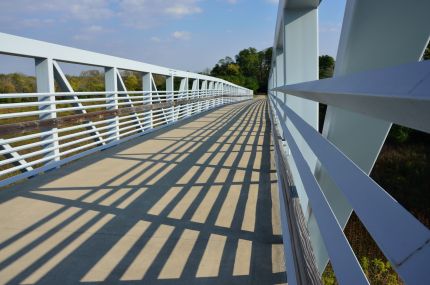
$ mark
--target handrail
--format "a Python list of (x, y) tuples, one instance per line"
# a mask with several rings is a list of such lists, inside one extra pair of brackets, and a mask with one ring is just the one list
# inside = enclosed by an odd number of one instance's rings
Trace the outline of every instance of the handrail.
[[(199, 74), (172, 69), (58, 45), (0, 33), (0, 54), (14, 55), (35, 58), (37, 93), (22, 93), (0, 94), (3, 103), (0, 103), (0, 154), (5, 157), (0, 162), (0, 187), (57, 167), (86, 155), (118, 144), (222, 105), (236, 102), (252, 98), (252, 91), (221, 79)], [(65, 62), (104, 67), (105, 91), (75, 92), (61, 68), (60, 62)], [(119, 70), (128, 70), (140, 73), (142, 77), (142, 91), (128, 91), (123, 81)], [(166, 90), (157, 90), (154, 78), (154, 73), (166, 77)], [(174, 86), (175, 78), (180, 80), (179, 88)], [(61, 90), (55, 89), (56, 82)]]
[[(430, 18), (422, 11), (430, 9), (430, 1), (417, 1), (411, 6), (407, 16), (400, 21), (398, 15), (403, 14), (404, 2), (400, 1), (347, 0), (334, 78), (318, 80), (318, 1), (296, 1), (280, 0), (269, 83), (269, 101), (272, 117), (279, 124), (279, 134), (285, 141), (285, 148), (275, 147), (276, 157), (284, 156), (290, 170), (292, 182), (296, 187), (316, 262), (320, 274), (324, 271), (326, 264), (330, 260), (339, 284), (368, 284), (368, 281), (343, 232), (349, 216), (353, 210), (399, 275), (406, 284), (430, 284), (430, 272), (427, 265), (430, 260), (430, 231), (373, 180), (369, 176), (392, 122), (426, 132), (430, 132), (430, 95), (428, 88), (430, 81), (430, 62), (418, 62), (429, 39)], [(282, 226), (285, 241), (287, 270), (290, 284), (307, 284), (298, 278), (298, 257), (287, 250), (292, 245), (303, 247), (292, 242), (292, 220), (298, 215), (284, 210), (282, 222), (291, 224)], [(328, 105), (322, 136), (318, 132), (318, 106), (320, 102)], [(280, 195), (289, 192), (285, 185), (280, 184)], [(284, 168), (277, 168), (278, 177), (285, 177)], [(289, 206), (281, 204), (281, 210)], [(305, 262), (313, 262), (311, 257)]]

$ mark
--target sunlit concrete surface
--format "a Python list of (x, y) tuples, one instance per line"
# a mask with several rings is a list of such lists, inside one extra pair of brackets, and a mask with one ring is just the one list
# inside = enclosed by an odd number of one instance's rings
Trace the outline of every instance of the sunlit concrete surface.
[(266, 100), (260, 99), (238, 104), (226, 106), (88, 157), (0, 192), (0, 284), (272, 284), (284, 284), (286, 280), (283, 262), (283, 252), (279, 221), (276, 178), (271, 159), (271, 147)]

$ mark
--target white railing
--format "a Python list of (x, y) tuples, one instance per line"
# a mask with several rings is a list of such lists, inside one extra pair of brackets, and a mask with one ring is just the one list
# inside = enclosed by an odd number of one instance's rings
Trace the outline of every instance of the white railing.
[[(176, 70), (96, 53), (0, 33), (0, 54), (14, 55), (35, 58), (37, 93), (13, 94), (0, 94), (0, 154), (3, 158), (0, 162), (0, 186), (4, 186), (24, 178), (28, 178), (99, 150), (104, 149), (159, 128), (172, 124), (180, 120), (222, 105), (252, 98), (252, 91), (218, 78)], [(61, 68), (61, 62), (73, 63), (104, 67), (105, 92), (75, 92)], [(142, 77), (142, 91), (128, 91), (119, 70), (127, 70), (139, 73)], [(163, 76), (166, 80), (166, 90), (158, 90), (153, 75)]]
[[(279, 6), (272, 65), (269, 81), (269, 97), (276, 153), (276, 160), (280, 193), (287, 275), (289, 284), (320, 284), (321, 280), (315, 279), (314, 271), (323, 273), (329, 259), (340, 284), (369, 284), (367, 279), (343, 232), (350, 215), (354, 211), (383, 253), (406, 284), (430, 284), (430, 231), (373, 180), (369, 175), (392, 123), (398, 124), (430, 133), (430, 62), (419, 62), (428, 43), (430, 32), (430, 18), (424, 11), (430, 10), (430, 1), (416, 1), (408, 2), (397, 0), (348, 0), (345, 13), (333, 79), (318, 80), (318, 11), (319, 1), (295, 1), (281, 0)], [(318, 131), (318, 101), (328, 106), (322, 136)]]

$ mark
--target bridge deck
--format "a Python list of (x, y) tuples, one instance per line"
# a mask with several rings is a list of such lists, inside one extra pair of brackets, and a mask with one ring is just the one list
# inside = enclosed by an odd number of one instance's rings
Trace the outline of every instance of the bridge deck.
[(83, 159), (0, 192), (0, 284), (67, 284), (90, 283), (125, 284), (140, 283), (143, 279), (145, 284), (281, 284), (285, 282), (278, 211), (276, 183), (271, 165), (271, 149), (266, 100), (256, 100), (223, 107)]

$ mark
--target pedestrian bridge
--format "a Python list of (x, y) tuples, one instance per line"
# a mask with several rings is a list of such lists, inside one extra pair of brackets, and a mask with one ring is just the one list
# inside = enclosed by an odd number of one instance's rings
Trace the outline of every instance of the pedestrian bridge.
[(146, 284), (283, 284), (286, 280), (283, 258), (282, 239), (280, 235), (278, 195), (276, 187), (276, 177), (271, 158), (270, 127), (265, 98), (222, 107), (135, 139), (108, 150), (91, 155), (78, 161), (2, 191), (0, 211), (2, 249), (0, 279), (2, 283), (44, 284), (102, 282), (109, 284), (126, 284), (141, 281)]
[[(430, 1), (418, 1), (406, 6), (403, 1), (373, 0), (347, 1), (334, 78), (318, 81), (318, 0), (280, 0), (267, 97), (254, 97), (252, 91), (218, 78), (143, 63), (0, 33), (0, 53), (34, 59), (37, 93), (0, 94), (0, 284), (287, 284), (322, 284), (321, 275), (330, 261), (339, 284), (370, 284), (343, 231), (353, 210), (405, 284), (430, 284), (430, 231), (368, 176), (393, 123), (430, 133), (430, 63), (421, 61), (429, 37)], [(95, 66), (104, 70), (104, 91), (75, 92), (63, 69), (65, 63)], [(140, 90), (127, 90), (123, 72), (136, 72), (142, 82)], [(318, 102), (328, 105), (322, 134), (318, 132)]]

